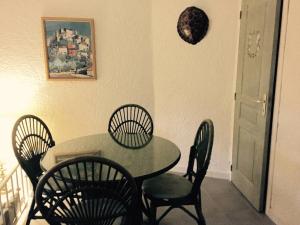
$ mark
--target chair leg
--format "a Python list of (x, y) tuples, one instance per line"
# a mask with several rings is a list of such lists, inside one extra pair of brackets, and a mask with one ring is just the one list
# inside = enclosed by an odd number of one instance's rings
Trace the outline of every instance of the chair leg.
[(150, 213), (149, 220), (150, 224), (153, 225), (157, 225), (156, 216), (157, 212), (157, 208), (152, 204), (152, 201), (150, 204), (149, 215)]
[(33, 218), (35, 211), (34, 213), (35, 200), (33, 197), (30, 208), (28, 215), (27, 222), (26, 220), (26, 225), (29, 225), (32, 218)]
[(202, 212), (201, 202), (201, 198), (200, 201), (196, 201), (195, 206), (195, 210), (197, 214), (198, 218), (198, 225), (206, 225), (206, 222)]
[(147, 217), (148, 218), (150, 217), (149, 212), (150, 208), (149, 203), (146, 197), (143, 195), (142, 198), (143, 196), (142, 201), (142, 211)]

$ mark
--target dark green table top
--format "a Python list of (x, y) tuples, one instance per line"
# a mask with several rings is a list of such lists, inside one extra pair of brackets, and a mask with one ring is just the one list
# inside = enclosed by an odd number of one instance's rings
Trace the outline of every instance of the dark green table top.
[(48, 151), (42, 160), (41, 165), (44, 170), (48, 170), (61, 161), (78, 156), (93, 155), (103, 157), (115, 161), (120, 164), (128, 170), (134, 178), (144, 179), (158, 175), (165, 172), (175, 166), (179, 160), (181, 155), (179, 149), (175, 144), (168, 140), (154, 135), (150, 142), (144, 147), (137, 149), (130, 149), (123, 147), (115, 142), (109, 134), (105, 133), (106, 134), (99, 134), (76, 138), (56, 145)]

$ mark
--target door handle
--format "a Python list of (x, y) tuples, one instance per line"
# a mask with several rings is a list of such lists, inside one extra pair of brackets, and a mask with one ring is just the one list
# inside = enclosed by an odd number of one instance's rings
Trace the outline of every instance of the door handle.
[(263, 98), (262, 100), (259, 99), (254, 101), (257, 103), (262, 104), (262, 116), (265, 116), (266, 112), (267, 108), (266, 110), (267, 104), (267, 95), (265, 94), (264, 93)]
[(255, 100), (256, 103), (261, 103), (265, 104), (266, 102), (266, 100)]
[(235, 100), (238, 99), (239, 99), (243, 101), (255, 103), (260, 104), (262, 104), (262, 108), (261, 112), (262, 116), (265, 116), (267, 109), (267, 105), (268, 99), (267, 94), (264, 94), (262, 99), (257, 99), (246, 97), (239, 97), (240, 96), (235, 93)]

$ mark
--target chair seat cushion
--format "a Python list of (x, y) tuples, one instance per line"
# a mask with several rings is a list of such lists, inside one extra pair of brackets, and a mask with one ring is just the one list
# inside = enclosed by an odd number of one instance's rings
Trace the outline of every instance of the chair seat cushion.
[(166, 199), (170, 200), (174, 199), (183, 198), (187, 196), (191, 193), (192, 187), (193, 184), (187, 179), (181, 176), (169, 173), (167, 173), (156, 177), (145, 180), (143, 184), (143, 190), (146, 196), (157, 199)]

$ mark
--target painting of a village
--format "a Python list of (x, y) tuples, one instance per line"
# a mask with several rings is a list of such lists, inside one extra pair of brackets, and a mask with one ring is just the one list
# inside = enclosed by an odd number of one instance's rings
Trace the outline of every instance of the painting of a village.
[(43, 21), (45, 37), (46, 63), (48, 78), (58, 78), (66, 79), (70, 78), (89, 79), (95, 79), (96, 75), (94, 37), (93, 19), (69, 19), (47, 18), (43, 18)]

